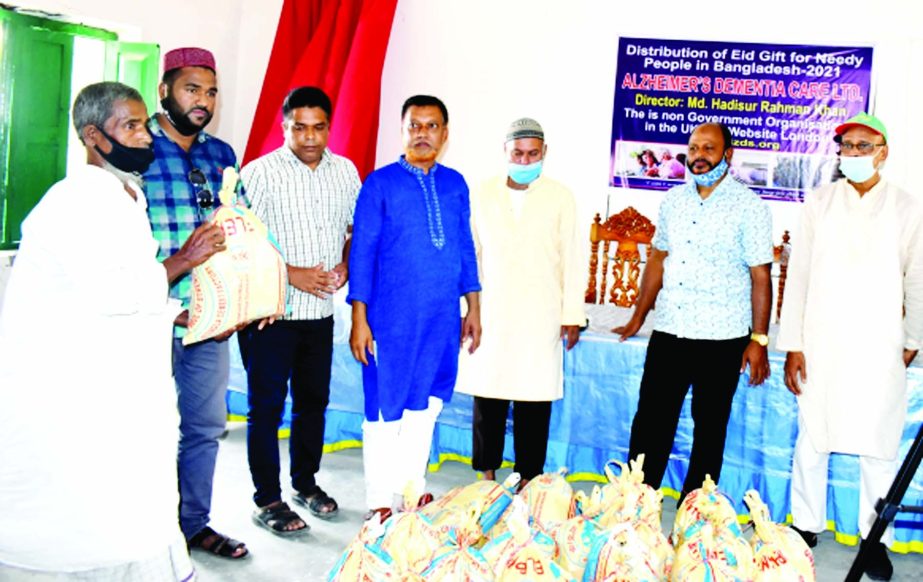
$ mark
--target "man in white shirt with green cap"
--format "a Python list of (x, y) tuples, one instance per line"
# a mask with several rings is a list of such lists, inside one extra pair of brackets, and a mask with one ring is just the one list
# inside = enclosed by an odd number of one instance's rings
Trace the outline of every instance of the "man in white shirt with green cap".
[[(879, 173), (889, 154), (887, 129), (879, 119), (863, 112), (835, 128), (835, 141), (839, 144), (840, 170), (846, 177), (816, 190), (805, 198), (800, 229), (794, 234), (777, 348), (788, 352), (785, 365), (785, 384), (799, 399), (799, 428), (792, 473), (792, 523), (809, 545), (816, 545), (816, 534), (826, 529), (828, 459), (830, 453), (858, 455), (861, 477), (859, 484), (859, 529), (864, 545), (876, 516), (875, 503), (888, 492), (899, 462), (897, 456), (906, 415), (906, 371), (923, 341), (923, 203), (916, 197), (886, 181)], [(868, 547), (865, 573), (873, 580), (889, 580), (893, 570), (883, 543)], [(886, 544), (893, 542), (893, 527), (882, 536)]]

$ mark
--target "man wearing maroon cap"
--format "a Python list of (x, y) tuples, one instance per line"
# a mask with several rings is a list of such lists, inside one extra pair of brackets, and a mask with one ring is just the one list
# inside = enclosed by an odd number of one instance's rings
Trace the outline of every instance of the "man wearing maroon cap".
[[(216, 202), (215, 197), (220, 187), (224, 168), (237, 165), (236, 155), (228, 144), (206, 133), (204, 129), (213, 117), (218, 92), (214, 57), (209, 51), (199, 48), (178, 48), (165, 53), (162, 82), (159, 87), (162, 109), (149, 122), (156, 159), (144, 175), (149, 217), (153, 233), (160, 245), (159, 256), (161, 260), (172, 255), (195, 228), (207, 220)], [(226, 337), (182, 346), (187, 316), (185, 311), (176, 321), (173, 348), (173, 364), (181, 422), (178, 461), (180, 500), (180, 525), (190, 547), (202, 549), (223, 557), (240, 558), (248, 554), (244, 544), (220, 534), (208, 526), (218, 439), (224, 432), (227, 412), (225, 398), (229, 374), (229, 352)], [(187, 310), (191, 293), (191, 277), (187, 275), (176, 280), (170, 287), (170, 296), (180, 300)]]
[[(877, 118), (862, 112), (836, 128), (834, 141), (839, 145), (840, 169), (845, 178), (820, 188), (805, 198), (800, 229), (793, 238), (777, 348), (787, 352), (784, 383), (799, 400), (799, 428), (792, 473), (792, 525), (811, 547), (817, 543), (817, 533), (826, 530), (828, 460), (830, 453), (852, 454), (859, 457), (859, 531), (865, 543), (874, 520), (876, 500), (886, 495), (897, 468), (897, 455), (906, 416), (906, 370), (923, 343), (923, 205), (916, 197), (887, 182), (879, 172), (889, 154), (886, 126)], [(883, 543), (868, 546), (865, 573), (873, 580), (889, 580), (893, 570)], [(890, 527), (882, 539), (889, 543), (895, 538)]]

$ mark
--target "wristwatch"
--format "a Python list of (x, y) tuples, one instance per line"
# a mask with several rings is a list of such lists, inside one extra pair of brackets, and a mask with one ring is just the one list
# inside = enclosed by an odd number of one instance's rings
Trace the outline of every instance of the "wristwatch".
[(769, 343), (769, 336), (765, 334), (756, 333), (752, 333), (750, 337), (751, 340), (757, 342), (761, 346), (766, 347)]

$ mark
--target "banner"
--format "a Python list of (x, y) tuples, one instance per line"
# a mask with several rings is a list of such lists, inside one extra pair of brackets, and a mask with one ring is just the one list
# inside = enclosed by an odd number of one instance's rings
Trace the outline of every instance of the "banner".
[(687, 41), (621, 38), (619, 42), (611, 147), (610, 186), (658, 190), (666, 190), (684, 180), (686, 143), (693, 129), (701, 123), (720, 122), (728, 126), (733, 136), (732, 174), (766, 199), (800, 201), (806, 191), (832, 180), (837, 168), (834, 128), (852, 115), (869, 110), (871, 83), (872, 48)]

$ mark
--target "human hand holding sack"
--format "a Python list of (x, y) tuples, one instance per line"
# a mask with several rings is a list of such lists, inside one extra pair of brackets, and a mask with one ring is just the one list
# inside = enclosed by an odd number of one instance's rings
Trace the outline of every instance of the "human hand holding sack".
[(266, 227), (249, 209), (236, 204), (237, 171), (229, 166), (224, 171), (222, 187), (219, 196), (221, 204), (209, 220), (224, 230), (226, 250), (217, 253), (192, 271), (192, 294), (189, 310), (188, 330), (182, 341), (186, 345), (222, 335), (252, 321), (280, 316), (285, 312), (287, 279), (285, 263), (278, 245)]

